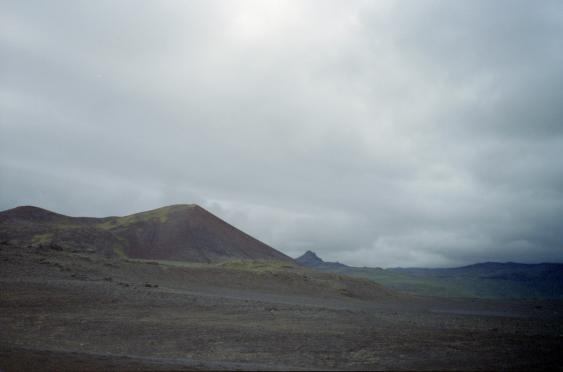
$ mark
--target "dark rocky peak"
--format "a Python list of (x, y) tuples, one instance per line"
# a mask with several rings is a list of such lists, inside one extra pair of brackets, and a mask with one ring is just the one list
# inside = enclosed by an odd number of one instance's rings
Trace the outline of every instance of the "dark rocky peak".
[(297, 260), (295, 261), (304, 266), (318, 266), (324, 264), (324, 261), (316, 255), (316, 253), (309, 250), (306, 253), (296, 259)]

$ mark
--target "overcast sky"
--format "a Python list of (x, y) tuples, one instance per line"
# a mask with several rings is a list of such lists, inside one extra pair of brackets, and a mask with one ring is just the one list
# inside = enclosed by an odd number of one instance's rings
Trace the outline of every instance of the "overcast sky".
[(75, 216), (123, 215), (176, 203), (198, 203), (238, 227), (293, 257), (314, 249), (322, 258), (362, 266), (453, 266), (483, 261), (563, 261), (563, 0), (408, 1), (300, 0), (212, 1), (0, 0), (0, 210), (28, 204)]

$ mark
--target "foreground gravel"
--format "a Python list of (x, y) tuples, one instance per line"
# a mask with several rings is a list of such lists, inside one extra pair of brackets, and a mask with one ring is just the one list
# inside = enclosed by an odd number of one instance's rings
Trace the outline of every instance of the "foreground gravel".
[(96, 256), (3, 245), (0, 250), (0, 368), (7, 370), (203, 370), (207, 369), (282, 370), (292, 369), (383, 370), (520, 370), (557, 369), (563, 368), (563, 357), (560, 352), (563, 341), (563, 304), (559, 301), (496, 301), (488, 300), (420, 298), (402, 295), (358, 282), (361, 290), (350, 289), (356, 282), (304, 269), (260, 271), (200, 266), (184, 267), (102, 258)]

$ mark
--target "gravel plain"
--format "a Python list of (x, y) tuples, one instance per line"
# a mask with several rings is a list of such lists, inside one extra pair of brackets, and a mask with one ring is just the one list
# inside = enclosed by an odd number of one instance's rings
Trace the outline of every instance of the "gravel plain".
[(104, 258), (91, 254), (58, 251), (40, 247), (21, 247), (3, 244), (0, 249), (0, 368), (6, 371), (33, 370), (296, 370), (304, 369), (353, 370), (563, 370), (563, 303), (559, 301), (503, 301), (468, 299), (445, 299), (402, 295), (368, 282), (301, 268), (277, 268), (257, 270), (214, 265), (178, 266), (159, 263)]

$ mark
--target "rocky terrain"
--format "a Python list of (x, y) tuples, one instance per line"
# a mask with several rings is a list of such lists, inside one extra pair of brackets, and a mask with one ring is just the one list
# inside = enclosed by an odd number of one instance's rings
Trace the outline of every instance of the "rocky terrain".
[[(238, 232), (191, 206), (180, 206), (121, 218), (113, 217), (104, 219), (72, 218), (35, 208), (16, 209), (0, 215), (0, 369), (7, 371), (36, 370), (308, 370), (528, 370), (561, 369), (563, 365), (563, 302), (556, 300), (498, 300), (422, 297), (399, 293), (369, 280), (302, 267), (283, 255), (243, 234), (228, 242), (228, 236)], [(148, 259), (130, 253), (136, 251), (132, 242), (145, 236), (144, 225), (156, 232), (145, 253), (172, 242), (165, 259), (155, 255)], [(200, 259), (189, 262), (177, 258), (201, 250)], [(182, 246), (169, 238), (175, 235), (193, 237)], [(235, 248), (245, 241), (254, 244), (252, 249)], [(110, 242), (122, 242), (119, 249), (111, 247)], [(249, 255), (266, 255), (248, 260)]]
[(563, 342), (563, 304), (556, 301), (499, 301), (427, 298), (399, 295), (369, 281), (320, 272), (277, 261), (237, 261), (215, 264), (196, 264), (108, 258), (92, 253), (73, 253), (50, 248), (1, 244), (0, 252), (0, 368), (7, 371), (30, 370), (80, 370), (142, 369), (185, 370), (212, 369), (351, 369), (504, 370), (557, 369), (563, 365), (560, 349)]

